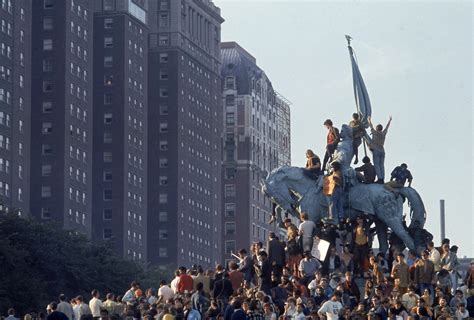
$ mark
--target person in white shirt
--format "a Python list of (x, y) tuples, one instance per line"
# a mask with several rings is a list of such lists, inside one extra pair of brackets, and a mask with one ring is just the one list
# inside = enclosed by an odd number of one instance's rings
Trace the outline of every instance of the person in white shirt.
[(92, 290), (91, 294), (93, 298), (90, 300), (89, 305), (94, 320), (98, 320), (100, 317), (100, 312), (102, 305), (102, 301), (99, 299), (100, 295), (99, 291), (97, 289), (93, 289), (95, 290)]
[(181, 271), (177, 270), (175, 272), (175, 278), (171, 281), (170, 286), (170, 287), (173, 291), (173, 293), (178, 293), (178, 289), (177, 287), (180, 277), (180, 272)]
[(74, 312), (72, 306), (66, 301), (66, 297), (64, 294), (60, 294), (59, 297), (59, 303), (57, 306), (57, 311), (64, 313), (68, 318), (69, 320), (73, 320)]
[(161, 280), (160, 282), (160, 286), (158, 292), (158, 302), (161, 303), (167, 303), (168, 300), (172, 299), (172, 298), (174, 295), (174, 291), (168, 286), (164, 280)]
[(156, 296), (155, 291), (154, 289), (150, 288), (146, 290), (146, 296), (148, 304), (152, 305), (156, 303), (157, 303), (158, 299)]
[(325, 302), (318, 311), (318, 315), (321, 317), (326, 317), (327, 320), (338, 320), (340, 314), (343, 309), (342, 303), (340, 302), (341, 294), (340, 292), (336, 291), (335, 291), (331, 297), (331, 299)]
[(315, 231), (316, 227), (315, 223), (313, 221), (309, 220), (308, 215), (307, 213), (301, 212), (300, 216), (301, 222), (298, 228), (298, 232), (300, 237), (302, 237), (302, 240), (303, 252), (311, 251), (313, 246), (313, 235)]
[(440, 266), (440, 255), (439, 251), (435, 248), (434, 243), (433, 241), (430, 241), (427, 246), (428, 247), (429, 255), (429, 259), (434, 265), (435, 272), (436, 272), (440, 271), (441, 267)]
[(76, 320), (80, 320), (83, 315), (90, 315), (92, 314), (91, 310), (87, 304), (85, 302), (84, 304), (83, 297), (81, 296), (79, 296), (75, 298), (76, 305), (73, 308), (74, 313), (74, 317)]
[(304, 307), (305, 306), (301, 303), (298, 303), (296, 307), (296, 313), (293, 317), (294, 320), (305, 320)]

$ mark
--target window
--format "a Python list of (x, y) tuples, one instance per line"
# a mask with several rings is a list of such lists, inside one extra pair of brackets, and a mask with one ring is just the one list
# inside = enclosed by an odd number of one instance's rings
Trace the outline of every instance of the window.
[(53, 91), (53, 85), (51, 81), (43, 81), (43, 92), (45, 92), (45, 93)]
[(225, 197), (235, 197), (236, 193), (235, 189), (235, 185), (231, 184), (232, 185), (225, 185)]
[(236, 249), (236, 241), (232, 240), (231, 241), (227, 240), (229, 241), (225, 241), (225, 252), (226, 254), (230, 254), (235, 253)]
[(160, 115), (168, 115), (168, 106), (166, 105), (160, 105)]
[(169, 59), (168, 53), (160, 53), (160, 63), (166, 63), (170, 60)]
[(164, 240), (168, 239), (168, 233), (167, 229), (159, 229), (159, 238), (160, 240)]
[(166, 28), (169, 27), (169, 16), (168, 12), (161, 12), (159, 15), (159, 26), (162, 27)]
[(160, 247), (159, 250), (159, 257), (168, 257), (168, 253), (167, 248)]
[(109, 105), (112, 104), (112, 95), (111, 93), (108, 93), (104, 94), (104, 103), (105, 105)]
[(112, 67), (113, 65), (113, 57), (111, 56), (104, 56), (104, 67)]
[(113, 77), (114, 79), (113, 75), (105, 75), (104, 78), (104, 85), (109, 86), (111, 86), (113, 83)]
[(168, 184), (168, 180), (167, 176), (160, 176), (159, 179), (159, 185), (162, 186), (166, 186)]
[(107, 182), (111, 182), (112, 180), (112, 172), (110, 171), (104, 171), (103, 174), (103, 181)]
[(52, 172), (52, 165), (48, 164), (44, 165), (42, 165), (42, 176), (45, 177), (50, 176)]
[(51, 72), (52, 70), (52, 61), (49, 59), (43, 59), (43, 72)]
[[(225, 178), (228, 179), (235, 179), (235, 174), (236, 172), (235, 168), (226, 168), (225, 171)], [(234, 155), (232, 152), (232, 158), (229, 157), (229, 154), (227, 154), (227, 159), (234, 159)]]
[(168, 131), (168, 124), (167, 122), (164, 122), (160, 123), (160, 132), (163, 133), (167, 133)]
[(110, 228), (104, 228), (103, 231), (103, 239), (106, 240), (107, 240), (112, 238), (112, 229)]
[(164, 151), (168, 150), (168, 141), (164, 140), (163, 140), (159, 142), (159, 146), (160, 150)]
[(226, 106), (234, 106), (235, 104), (235, 96), (233, 95), (226, 95), (226, 99), (225, 97), (226, 102)]
[(103, 0), (103, 10), (106, 11), (111, 11), (115, 10), (115, 0)]
[(168, 46), (169, 44), (169, 35), (165, 34), (166, 35), (159, 35), (159, 46)]
[(104, 132), (103, 137), (103, 143), (107, 144), (112, 143), (112, 133), (110, 132)]
[(104, 115), (104, 124), (111, 124), (113, 120), (113, 116), (112, 113), (107, 113), (105, 114)]
[(50, 219), (51, 217), (51, 213), (50, 208), (44, 207), (42, 208), (41, 209), (41, 215), (42, 219)]
[(43, 113), (51, 113), (52, 111), (52, 102), (50, 101), (45, 101), (42, 103), (42, 107)]
[(164, 88), (160, 88), (160, 97), (168, 97), (168, 89)]
[(54, 0), (44, 0), (44, 9), (50, 9), (54, 8)]
[(235, 216), (236, 206), (236, 204), (234, 203), (226, 203), (225, 206), (225, 216), (230, 217), (231, 217)]
[(105, 18), (104, 21), (104, 29), (112, 29), (114, 26), (113, 18)]
[(168, 221), (168, 216), (167, 212), (162, 211), (160, 212), (159, 213), (159, 220), (160, 222), (164, 222)]
[(104, 208), (103, 211), (103, 220), (112, 220), (113, 214), (113, 212), (111, 208)]
[(41, 194), (42, 198), (52, 197), (51, 196), (51, 187), (49, 186), (42, 186), (41, 189)]
[(226, 113), (226, 124), (229, 125), (234, 125), (235, 123), (235, 114), (233, 112), (230, 112)]
[(104, 40), (104, 48), (113, 48), (113, 38), (111, 37), (105, 37)]
[(43, 20), (43, 29), (46, 30), (52, 30), (53, 28), (53, 19), (50, 17), (45, 17)]
[(168, 159), (166, 158), (160, 158), (159, 163), (160, 168), (167, 168), (168, 166)]
[(47, 144), (43, 144), (42, 147), (42, 155), (50, 155), (52, 154), (52, 150), (51, 146)]
[(51, 134), (52, 132), (52, 123), (42, 123), (42, 134)]
[(103, 152), (103, 161), (107, 163), (113, 162), (112, 161), (112, 152), (110, 151), (107, 151)]
[(226, 222), (225, 225), (225, 234), (226, 236), (231, 235), (235, 235), (236, 229), (236, 223), (234, 222)]
[(53, 49), (53, 40), (51, 39), (44, 39), (43, 42), (43, 49), (44, 51), (48, 51)]
[(110, 189), (107, 189), (103, 190), (103, 200), (106, 201), (111, 201), (112, 199), (112, 190)]
[(168, 80), (169, 77), (168, 72), (164, 71), (160, 71), (160, 80)]
[(159, 194), (159, 202), (160, 204), (164, 204), (168, 202), (168, 195), (166, 194)]

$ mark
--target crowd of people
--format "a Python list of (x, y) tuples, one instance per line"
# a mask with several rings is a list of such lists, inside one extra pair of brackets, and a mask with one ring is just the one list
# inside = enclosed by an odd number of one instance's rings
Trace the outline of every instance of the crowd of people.
[[(371, 248), (371, 237), (363, 217), (359, 217), (352, 228), (352, 233), (344, 235), (345, 243), (331, 239), (333, 231), (324, 231), (319, 235), (332, 243), (323, 261), (313, 258), (311, 251), (315, 224), (302, 214), (300, 226), (293, 225), (290, 220), (285, 220), (288, 237), (284, 242), (271, 232), (266, 243), (254, 243), (249, 252), (243, 248), (227, 266), (217, 265), (215, 270), (205, 270), (200, 266), (180, 267), (171, 281), (161, 281), (157, 287), (143, 290), (138, 282), (134, 282), (122, 296), (107, 292), (104, 297), (98, 290), (92, 290), (90, 298), (79, 296), (69, 300), (63, 293), (47, 306), (46, 312), (32, 312), (24, 315), (24, 320), (118, 320), (122, 319), (165, 320), (199, 320), (204, 319), (227, 320), (276, 320), (355, 319), (467, 319), (474, 316), (474, 260), (465, 275), (461, 277), (456, 252), (458, 247), (450, 245), (449, 239), (443, 239), (441, 247), (437, 247), (431, 242), (419, 257), (416, 252), (395, 252), (387, 257)], [(5, 320), (15, 320), (15, 311), (11, 308)]]

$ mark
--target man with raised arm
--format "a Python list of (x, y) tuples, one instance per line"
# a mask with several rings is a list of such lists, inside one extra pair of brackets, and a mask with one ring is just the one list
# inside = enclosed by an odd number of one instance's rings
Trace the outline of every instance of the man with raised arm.
[(390, 116), (387, 124), (385, 130), (381, 124), (379, 124), (374, 128), (372, 122), (371, 117), (368, 117), (368, 121), (371, 129), (372, 138), (369, 142), (369, 148), (372, 152), (373, 156), (373, 160), (376, 172), (377, 178), (378, 178), (377, 183), (384, 183), (385, 174), (384, 173), (384, 165), (385, 155), (384, 144), (386, 135), (392, 120), (392, 116)]

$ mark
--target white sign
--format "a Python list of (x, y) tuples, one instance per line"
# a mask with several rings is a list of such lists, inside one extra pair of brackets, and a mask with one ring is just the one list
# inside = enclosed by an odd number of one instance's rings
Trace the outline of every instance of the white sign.
[(312, 256), (321, 261), (324, 261), (328, 251), (330, 244), (328, 241), (317, 238), (314, 238), (313, 246), (311, 252)]

